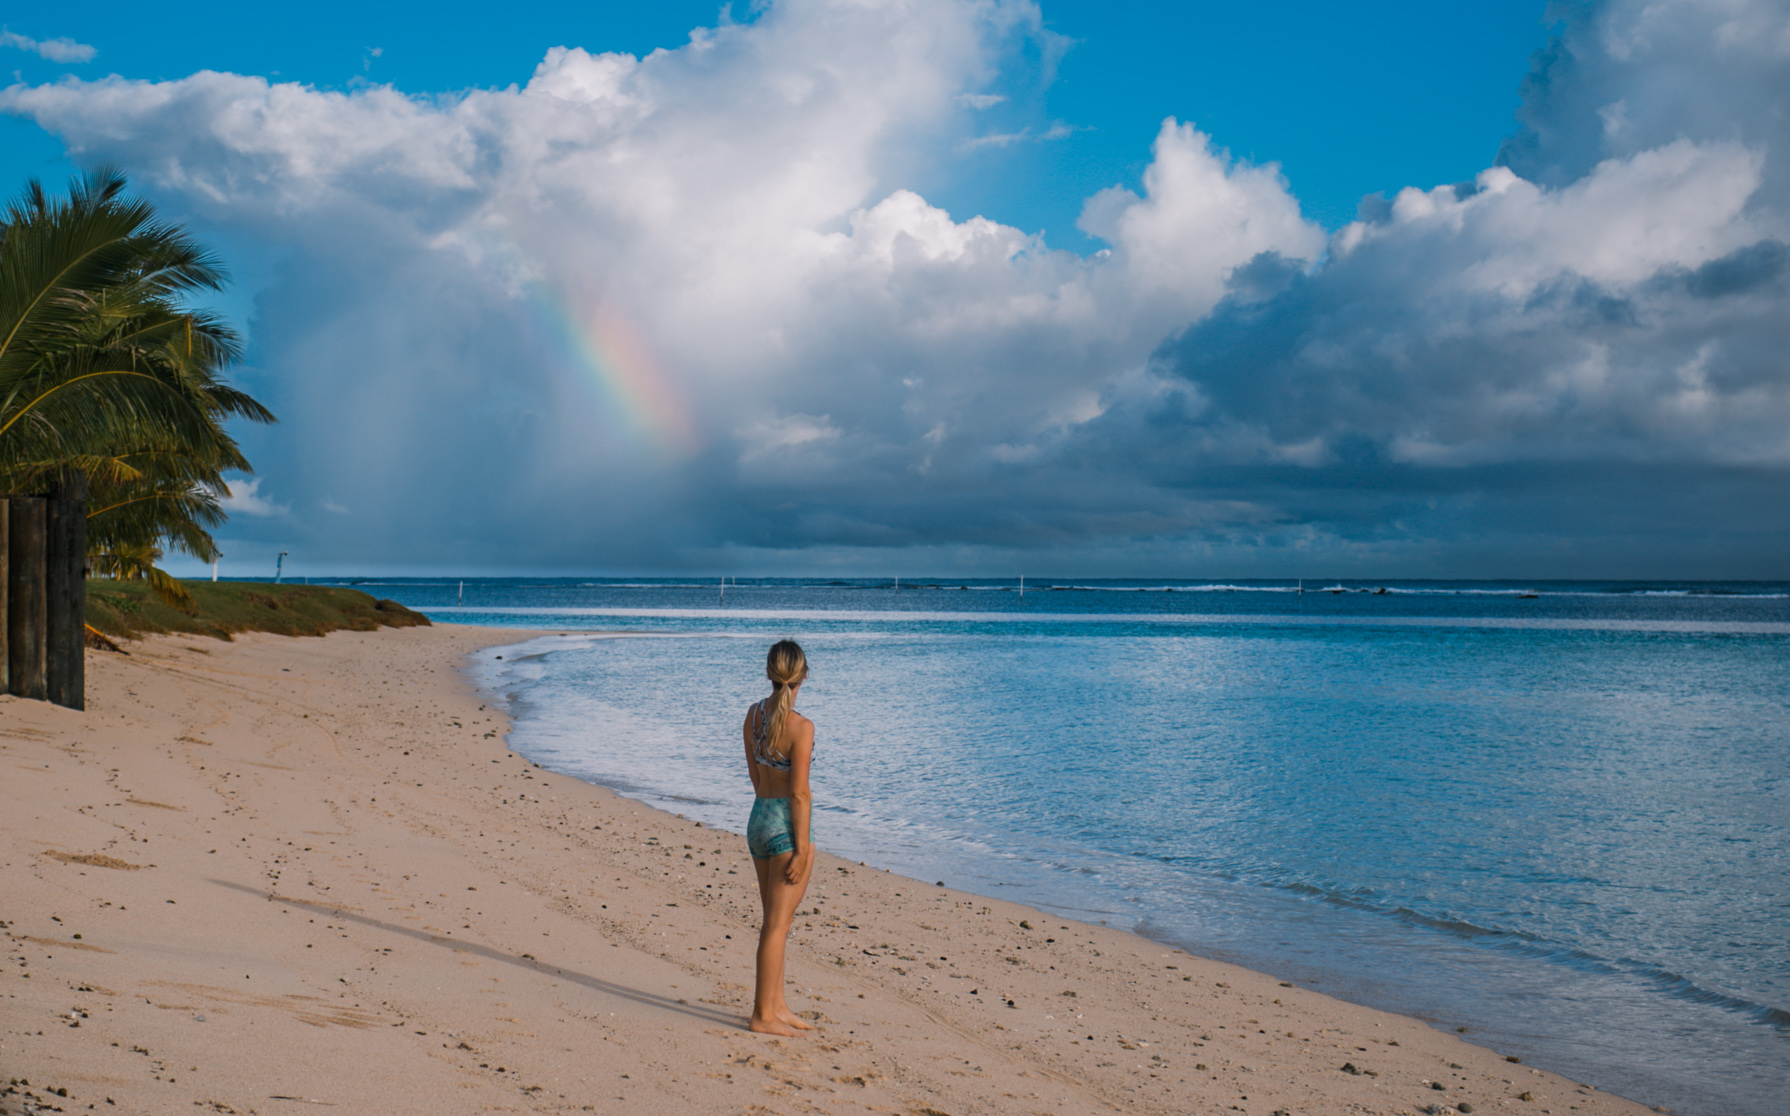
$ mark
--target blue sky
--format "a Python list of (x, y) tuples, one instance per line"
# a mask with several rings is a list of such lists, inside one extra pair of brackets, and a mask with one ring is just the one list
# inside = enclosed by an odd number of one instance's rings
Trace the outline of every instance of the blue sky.
[(1562, 5), (1121, 5), (1013, 0), (782, 0), (768, 5), (532, 5), (514, 12), (320, 4), (299, 10), (189, 5), (178, 24), (126, 5), (85, 7), (78, 27), (48, 9), (5, 27), (0, 160), (14, 182), (108, 161), (222, 252), (239, 280), (221, 304), (250, 337), (240, 379), (283, 416), (280, 427), (242, 432), (260, 475), (239, 485), (224, 550), (253, 568), (281, 548), (300, 572), (391, 570), (799, 572), (1441, 576), (1784, 576), (1790, 383), (1779, 368), (1790, 223), (1783, 142), (1790, 21), (1779, 3), (1604, 0)]
[[(1469, 179), (1490, 162), (1515, 122), (1519, 83), (1532, 53), (1546, 44), (1548, 30), (1535, 3), (1438, 4), (1399, 0), (1362, 8), (1307, 0), (1271, 5), (1065, 2), (1045, 5), (1044, 25), (1064, 39), (1052, 82), (1030, 67), (1015, 74), (1015, 128), (1061, 122), (1075, 131), (1061, 142), (1000, 148), (935, 168), (932, 181), (909, 184), (960, 218), (979, 214), (1085, 247), (1073, 223), (1085, 197), (1115, 182), (1136, 182), (1159, 124), (1167, 115), (1194, 122), (1244, 159), (1280, 163), (1309, 214), (1332, 229), (1353, 218), (1362, 195)], [(315, 3), (296, 8), (219, 3), (183, 4), (178, 22), (144, 6), (109, 2), (83, 6), (79, 22), (50, 6), (10, 20), (8, 30), (40, 41), (69, 36), (96, 49), (90, 61), (60, 64), (16, 48), (0, 52), (0, 71), (32, 83), (108, 75), (165, 80), (208, 69), (264, 75), (336, 89), (381, 82), (417, 94), (524, 83), (549, 45), (643, 53), (684, 43), (691, 28), (714, 25), (723, 4), (662, 0), (657, 3), (544, 3), (521, 6), (495, 21), (485, 6)], [(4, 180), (63, 179), (73, 169), (58, 139), (27, 121), (0, 117)], [(734, 3), (735, 18), (750, 19), (750, 4)]]

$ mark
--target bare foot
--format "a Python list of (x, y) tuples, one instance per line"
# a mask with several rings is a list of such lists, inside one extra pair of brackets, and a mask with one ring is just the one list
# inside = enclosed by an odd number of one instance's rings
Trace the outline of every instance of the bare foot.
[(787, 1037), (796, 1037), (799, 1032), (779, 1019), (764, 1019), (754, 1016), (749, 1021), (749, 1030), (755, 1033), (771, 1034)]
[(815, 1029), (813, 1025), (802, 1019), (786, 1006), (778, 1013), (777, 1020), (799, 1030), (810, 1031)]

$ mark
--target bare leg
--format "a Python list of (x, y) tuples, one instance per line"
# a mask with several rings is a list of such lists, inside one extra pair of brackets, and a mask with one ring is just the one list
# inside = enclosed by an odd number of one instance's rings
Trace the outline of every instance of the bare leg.
[(770, 860), (755, 860), (754, 865), (759, 881), (764, 918), (757, 952), (757, 979), (754, 1008), (749, 1026), (755, 1032), (792, 1036), (799, 1030), (813, 1030), (812, 1026), (795, 1015), (786, 1002), (783, 992), (787, 936), (797, 907), (806, 893), (807, 880), (793, 886), (785, 880), (785, 872), (793, 854), (785, 854)]
[[(777, 862), (778, 867), (771, 873), (777, 889), (791, 893), (788, 903), (790, 914), (789, 923), (793, 922), (794, 911), (799, 907), (805, 895), (809, 880), (806, 876), (796, 885), (788, 884), (786, 879), (787, 859), (779, 858)], [(798, 1016), (788, 1004), (784, 993), (785, 981), (780, 978), (775, 986), (780, 1020), (791, 1027), (804, 1031), (814, 1031), (814, 1026)], [(788, 923), (781, 941), (786, 944)], [(780, 957), (783, 950), (780, 945)]]

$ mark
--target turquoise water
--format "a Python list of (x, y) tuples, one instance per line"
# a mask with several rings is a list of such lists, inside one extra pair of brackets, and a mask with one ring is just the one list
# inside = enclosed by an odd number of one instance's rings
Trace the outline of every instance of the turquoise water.
[(744, 705), (762, 695), (762, 649), (776, 637), (800, 638), (814, 667), (801, 706), (816, 722), (817, 840), (825, 849), (900, 872), (1123, 927), (1347, 998), (1410, 1013), (1596, 1086), (1688, 1114), (1776, 1114), (1790, 1083), (1790, 585), (1422, 583), (1293, 586), (1114, 583), (1017, 594), (1017, 585), (766, 582), (736, 586), (586, 581), (466, 582), (422, 582), (364, 586), (445, 619), (551, 628), (555, 635), (483, 656), (477, 670), (515, 714), (511, 747), (545, 765), (738, 832), (750, 802), (737, 732)]

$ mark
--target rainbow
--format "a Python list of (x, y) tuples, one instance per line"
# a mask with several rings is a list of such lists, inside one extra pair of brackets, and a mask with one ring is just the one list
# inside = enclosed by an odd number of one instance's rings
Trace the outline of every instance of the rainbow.
[(689, 456), (701, 449), (702, 441), (685, 398), (656, 360), (642, 333), (612, 308), (601, 303), (582, 312), (543, 283), (530, 283), (527, 301), (545, 337), (558, 349), (561, 358), (596, 388), (605, 409), (625, 427), (664, 452), (676, 456)]

